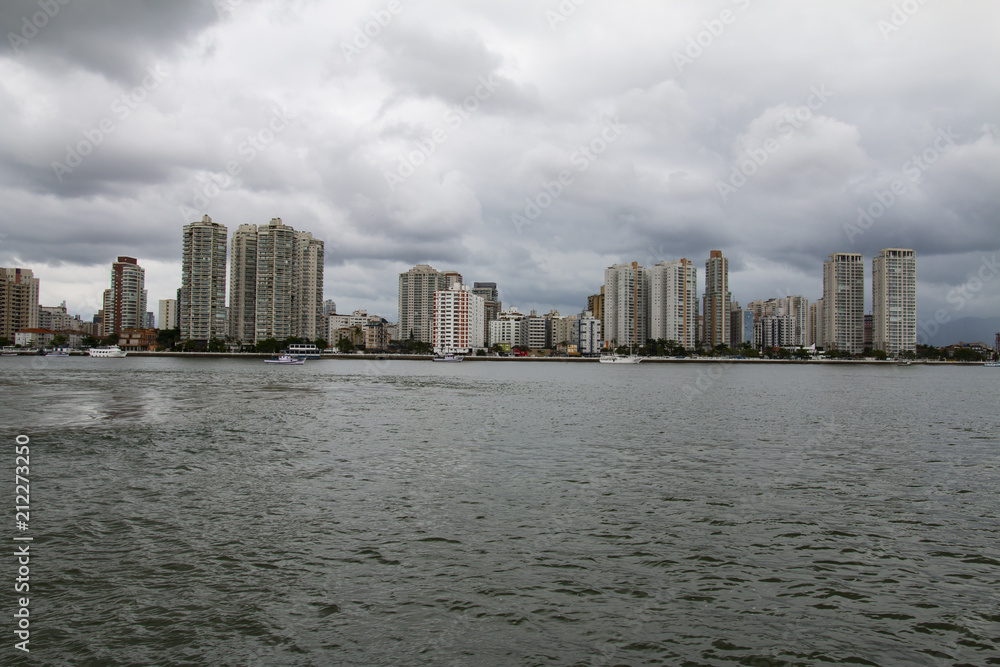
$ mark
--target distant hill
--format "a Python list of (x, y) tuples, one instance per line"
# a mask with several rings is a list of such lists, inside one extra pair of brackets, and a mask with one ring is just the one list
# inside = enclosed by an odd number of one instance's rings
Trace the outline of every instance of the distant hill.
[[(1000, 332), (1000, 317), (984, 318), (965, 317), (956, 319), (940, 325), (940, 328), (935, 335), (929, 337), (928, 344), (938, 347), (942, 347), (960, 342), (972, 343), (981, 342), (993, 347), (996, 332)], [(918, 339), (923, 338), (919, 335), (920, 330), (918, 325)]]

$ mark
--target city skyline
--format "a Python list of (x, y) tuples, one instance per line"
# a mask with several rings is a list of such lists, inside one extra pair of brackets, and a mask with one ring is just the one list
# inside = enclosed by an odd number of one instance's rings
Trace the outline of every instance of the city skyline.
[[(515, 1), (499, 8), (401, 4), (362, 49), (353, 40), (384, 6), (277, 5), (266, 2), (178, 3), (122, 13), (84, 1), (65, 4), (31, 39), (0, 52), (10, 99), (35, 101), (4, 107), (9, 130), (0, 140), (3, 198), (0, 265), (32, 267), (42, 277), (42, 303), (66, 301), (71, 312), (97, 312), (108, 263), (119, 255), (136, 257), (146, 269), (150, 304), (172, 297), (181, 280), (181, 240), (175, 229), (207, 214), (232, 231), (243, 224), (262, 225), (277, 214), (327, 240), (325, 294), (347, 312), (361, 307), (396, 318), (395, 275), (424, 262), (502, 284), (504, 300), (526, 309), (571, 311), (598, 289), (603, 268), (637, 260), (645, 266), (686, 257), (700, 265), (710, 249), (723, 249), (734, 300), (741, 302), (796, 292), (817, 299), (823, 283), (814, 267), (831, 252), (857, 252), (870, 259), (882, 248), (912, 248), (920, 257), (918, 318), (996, 315), (1000, 310), (998, 203), (1000, 85), (990, 71), (998, 49), (990, 29), (1000, 10), (994, 3), (922, 4), (901, 18), (879, 3), (846, 2), (814, 7), (747, 2), (587, 5), (564, 17), (557, 6)], [(16, 34), (38, 5), (13, 2), (0, 7), (0, 19)], [(594, 32), (628, 30), (630, 48), (621, 52), (595, 47)], [(798, 58), (790, 65), (780, 43), (794, 43)], [(265, 59), (258, 46), (264, 38), (272, 47)]]

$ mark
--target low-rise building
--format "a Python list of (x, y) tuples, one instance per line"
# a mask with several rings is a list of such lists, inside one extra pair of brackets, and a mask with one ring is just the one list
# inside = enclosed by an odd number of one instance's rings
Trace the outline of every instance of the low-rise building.
[(154, 328), (126, 328), (121, 331), (119, 335), (118, 346), (125, 351), (150, 351), (155, 350), (157, 342), (157, 330)]

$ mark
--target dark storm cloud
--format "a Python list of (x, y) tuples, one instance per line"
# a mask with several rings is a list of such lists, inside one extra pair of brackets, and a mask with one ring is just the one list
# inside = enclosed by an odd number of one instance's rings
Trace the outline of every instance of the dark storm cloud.
[[(221, 18), (228, 12), (218, 10), (212, 3), (199, 0), (180, 0), (165, 2), (154, 0), (109, 0), (89, 2), (67, 0), (43, 2), (27, 0), (13, 0), (0, 4), (0, 25), (7, 36), (0, 48), (0, 56), (30, 59), (42, 69), (84, 68), (127, 84), (140, 77), (147, 61), (172, 54), (186, 41)], [(220, 6), (229, 4), (224, 0)]]

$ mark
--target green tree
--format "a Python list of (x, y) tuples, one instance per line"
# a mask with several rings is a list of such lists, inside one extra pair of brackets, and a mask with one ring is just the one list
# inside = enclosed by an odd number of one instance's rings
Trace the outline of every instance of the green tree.
[(270, 337), (257, 343), (256, 348), (256, 352), (273, 354), (278, 352), (282, 348), (282, 344), (273, 337)]
[(82, 346), (87, 348), (91, 347), (95, 347), (100, 345), (100, 340), (91, 335), (86, 335), (82, 340)]
[(162, 329), (157, 332), (157, 345), (160, 349), (167, 350), (171, 349), (177, 345), (180, 339), (180, 332), (179, 328), (174, 328), (172, 329)]
[(0, 347), (5, 347), (14, 345), (14, 341), (6, 337), (0, 336)]
[(353, 351), (357, 348), (352, 341), (348, 338), (341, 338), (336, 345), (337, 350), (341, 353), (346, 354)]
[(314, 342), (318, 349), (322, 351), (330, 347), (327, 341), (323, 338), (317, 338)]
[(61, 347), (68, 343), (68, 338), (65, 334), (57, 333), (52, 338), (51, 343), (53, 347)]
[(877, 360), (883, 361), (887, 359), (887, 354), (884, 350), (876, 349), (871, 352), (872, 356)]
[(207, 351), (210, 352), (223, 352), (227, 351), (227, 346), (224, 340), (220, 339), (216, 337), (214, 337), (209, 341)]
[(415, 341), (412, 346), (412, 350), (414, 354), (431, 354), (433, 351), (432, 347), (429, 343), (422, 341)]
[(101, 339), (100, 343), (103, 345), (117, 345), (119, 339), (117, 334), (112, 333), (108, 335)]

